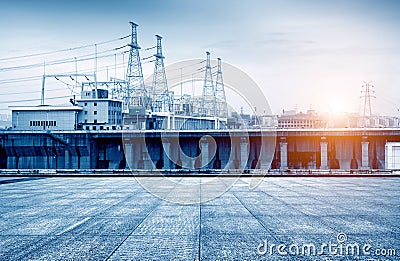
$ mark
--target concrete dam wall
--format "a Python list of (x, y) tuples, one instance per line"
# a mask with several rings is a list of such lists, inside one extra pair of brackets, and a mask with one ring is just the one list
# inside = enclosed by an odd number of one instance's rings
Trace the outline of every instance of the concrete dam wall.
[(245, 131), (241, 130), (207, 131), (89, 131), (54, 132), (36, 131), (25, 132), (9, 131), (0, 132), (0, 168), (5, 169), (166, 169), (278, 169), (282, 170), (293, 169), (385, 169), (385, 143), (390, 142), (400, 142), (400, 129), (337, 129), (313, 130), (255, 130)]

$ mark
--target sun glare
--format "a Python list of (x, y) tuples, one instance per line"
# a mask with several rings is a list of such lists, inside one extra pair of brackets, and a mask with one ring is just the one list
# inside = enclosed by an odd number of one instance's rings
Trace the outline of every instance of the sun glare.
[(345, 112), (347, 108), (346, 109), (346, 105), (344, 101), (344, 100), (337, 97), (334, 97), (330, 100), (329, 105), (329, 109), (330, 111), (335, 113), (340, 112)]

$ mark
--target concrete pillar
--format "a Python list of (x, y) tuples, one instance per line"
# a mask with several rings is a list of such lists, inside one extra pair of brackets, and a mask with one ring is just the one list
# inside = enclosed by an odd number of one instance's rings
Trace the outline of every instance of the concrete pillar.
[(241, 138), (240, 141), (240, 156), (239, 161), (240, 159), (240, 167), (238, 168), (243, 169), (247, 168), (247, 164), (249, 156), (249, 154), (248, 150), (249, 144), (248, 139), (244, 138)]
[(171, 118), (171, 120), (172, 122), (170, 126), (171, 126), (171, 129), (175, 129), (175, 116), (174, 114)]
[(201, 148), (201, 164), (202, 168), (206, 169), (209, 168), (209, 146), (208, 139), (206, 138), (201, 138), (200, 144)]
[(69, 158), (71, 158), (70, 163), (71, 170), (72, 169), (78, 169), (78, 162), (79, 160), (77, 155), (73, 155)]
[(65, 169), (69, 169), (71, 168), (70, 163), (70, 153), (68, 149), (66, 149), (64, 153), (64, 165)]
[(286, 138), (282, 138), (280, 142), (280, 169), (284, 170), (288, 169), (288, 149), (287, 151), (288, 143), (286, 142)]
[(271, 162), (272, 162), (275, 151), (276, 141), (275, 137), (271, 137), (263, 136), (265, 137), (261, 137), (261, 144), (259, 145), (260, 149), (259, 158), (259, 165), (260, 169), (268, 170), (271, 166)]
[(326, 137), (322, 137), (321, 140), (320, 144), (321, 156), (321, 164), (320, 169), (328, 169), (328, 142), (326, 141)]
[(149, 154), (146, 150), (145, 148), (142, 152), (144, 164), (144, 168), (145, 170), (149, 170), (154, 169), (154, 165)]
[(369, 143), (367, 139), (369, 137), (364, 136), (363, 138), (362, 136), (361, 149), (361, 169), (369, 169), (369, 151), (368, 149)]
[[(166, 121), (167, 124), (166, 129), (171, 129), (171, 117), (170, 113), (168, 113), (167, 118), (167, 123)], [(162, 127), (165, 128), (165, 126)]]
[(127, 143), (125, 145), (125, 155), (127, 166), (129, 169), (133, 169), (134, 167), (133, 152), (133, 144)]
[(8, 156), (7, 159), (7, 168), (10, 169), (16, 169), (16, 157), (12, 156)]
[(163, 169), (171, 169), (171, 161), (168, 155), (171, 155), (171, 144), (169, 140), (168, 139), (164, 139), (162, 140), (163, 144), (163, 160), (164, 164)]

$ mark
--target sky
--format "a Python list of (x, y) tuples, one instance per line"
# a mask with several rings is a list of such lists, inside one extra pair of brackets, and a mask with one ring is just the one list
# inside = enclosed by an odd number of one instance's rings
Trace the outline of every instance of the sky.
[[(88, 55), (94, 52), (92, 45), (130, 34), (129, 20), (138, 23), (138, 40), (143, 49), (155, 45), (155, 34), (163, 35), (163, 49), (166, 65), (185, 60), (205, 57), (205, 51), (210, 51), (213, 59), (220, 56), (223, 61), (239, 68), (249, 75), (259, 86), (268, 100), (275, 114), (295, 108), (302, 112), (311, 108), (321, 112), (334, 111), (344, 111), (359, 112), (360, 98), (363, 82), (371, 82), (374, 87), (373, 112), (388, 115), (399, 116), (400, 98), (400, 0), (350, 0), (326, 1), (322, 0), (242, 1), (218, 1), (214, 0), (192, 1), (175, 0), (123, 1), (37, 1), (7, 0), (0, 3), (0, 113), (6, 113), (10, 105), (35, 104), (40, 103), (41, 76), (45, 70), (47, 74), (75, 70), (74, 64), (19, 69), (20, 66)], [(113, 64), (126, 62), (127, 56), (110, 57), (98, 60), (98, 66), (108, 70), (108, 75), (122, 76), (125, 69), (124, 64), (114, 71)], [(73, 82), (63, 85), (51, 79), (46, 82), (48, 89), (47, 97), (60, 95), (67, 87), (72, 88)], [(84, 45), (92, 46), (73, 52), (64, 52), (31, 57), (5, 60), (6, 58), (60, 50)], [(97, 46), (99, 53), (126, 44), (128, 39)], [(93, 68), (93, 61), (84, 61), (77, 64), (78, 71)], [(145, 76), (152, 73), (152, 63), (142, 64)], [(151, 51), (142, 50), (142, 58), (152, 55)], [(23, 82), (14, 79), (33, 77)], [(101, 78), (107, 79), (105, 69)], [(55, 103), (64, 101), (55, 98)]]

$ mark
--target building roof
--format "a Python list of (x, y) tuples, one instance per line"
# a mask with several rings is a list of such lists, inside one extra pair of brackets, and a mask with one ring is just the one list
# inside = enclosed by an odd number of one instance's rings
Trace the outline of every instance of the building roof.
[(88, 102), (86, 101), (93, 102), (105, 102), (107, 101), (120, 102), (122, 103), (123, 101), (122, 100), (107, 98), (97, 98), (99, 99), (93, 98), (83, 98), (79, 99), (76, 99), (76, 102)]
[(37, 106), (9, 106), (9, 108), (13, 111), (81, 111), (82, 109), (82, 107), (78, 106), (56, 106), (44, 105), (41, 105)]

